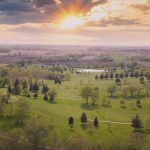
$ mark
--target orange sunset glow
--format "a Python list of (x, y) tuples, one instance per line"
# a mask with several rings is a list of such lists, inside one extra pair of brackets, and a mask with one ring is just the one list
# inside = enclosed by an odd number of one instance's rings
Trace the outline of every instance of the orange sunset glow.
[[(3, 38), (0, 42), (5, 44), (8, 40), (10, 44), (11, 43), (15, 43), (14, 39), (18, 39), (22, 43), (28, 43), (28, 44), (37, 42), (42, 44), (69, 44), (66, 41), (70, 44), (77, 44), (79, 45), (85, 42), (87, 42), (91, 45), (97, 44), (104, 45), (108, 43), (112, 45), (133, 45), (137, 43), (140, 45), (149, 45), (150, 33), (149, 35), (150, 25), (150, 10), (149, 8), (150, 4), (150, 0), (128, 0), (124, 1), (120, 0), (59, 0), (31, 0), (30, 2), (21, 0), (17, 2), (8, 1), (7, 3), (0, 0), (1, 17), (0, 20), (0, 33)], [(13, 8), (12, 9), (8, 7), (10, 4)], [(9, 14), (13, 14), (13, 16)]]

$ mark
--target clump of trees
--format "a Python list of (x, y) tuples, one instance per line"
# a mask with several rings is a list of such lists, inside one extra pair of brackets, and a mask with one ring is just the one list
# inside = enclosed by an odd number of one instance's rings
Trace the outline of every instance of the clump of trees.
[(54, 102), (57, 95), (57, 93), (55, 89), (50, 89), (49, 92), (44, 95), (43, 99), (46, 101)]
[(99, 98), (99, 88), (97, 87), (93, 88), (89, 86), (85, 86), (81, 91), (81, 95), (86, 101), (87, 106), (89, 104), (89, 100), (91, 100), (91, 104), (94, 105), (95, 105), (97, 101)]
[(117, 88), (115, 84), (110, 85), (107, 89), (107, 91), (110, 95), (112, 97), (115, 92), (116, 92)]
[(41, 118), (35, 117), (34, 116), (30, 122), (28, 122), (28, 123), (26, 127), (25, 126), (25, 131), (27, 135), (28, 138), (33, 145), (32, 146), (34, 150), (37, 150), (41, 148), (40, 146), (43, 145), (41, 144), (45, 142), (43, 140), (48, 136), (48, 132), (49, 132), (48, 126), (47, 126), (43, 123), (42, 122)]
[(17, 108), (15, 114), (15, 122), (17, 126), (19, 126), (23, 127), (26, 119), (27, 119), (30, 108), (29, 102), (28, 104), (25, 99), (20, 99), (17, 103)]

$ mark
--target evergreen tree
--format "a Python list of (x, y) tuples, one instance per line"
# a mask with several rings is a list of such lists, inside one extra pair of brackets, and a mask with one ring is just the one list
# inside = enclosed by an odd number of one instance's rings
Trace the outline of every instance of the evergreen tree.
[(136, 129), (134, 130), (140, 130), (142, 127), (143, 129), (141, 121), (138, 115), (136, 115), (132, 120), (132, 127)]
[(97, 74), (95, 77), (95, 80), (98, 80), (99, 78)]
[(131, 78), (135, 77), (134, 76), (133, 72), (131, 72), (130, 75)]
[(141, 108), (142, 107), (140, 99), (137, 99), (136, 104), (137, 107)]
[(32, 88), (34, 92), (38, 92), (39, 90), (39, 86), (37, 82), (33, 85), (33, 88)]
[(33, 91), (33, 84), (31, 82), (30, 85), (29, 91)]
[(48, 96), (45, 94), (43, 99), (46, 101), (48, 101)]
[(54, 83), (57, 84), (61, 84), (61, 79), (57, 78), (55, 78)]
[(7, 93), (8, 91), (8, 94), (11, 94), (13, 91), (10, 85), (8, 87)]
[(150, 74), (148, 74), (147, 77), (148, 82), (150, 82)]
[(134, 77), (138, 78), (139, 77), (139, 73), (137, 72), (135, 72)]
[(101, 81), (102, 79), (103, 81), (104, 76), (102, 73), (100, 76)]
[(109, 78), (108, 74), (105, 74), (104, 78), (107, 79)]
[(115, 78), (119, 78), (119, 74), (117, 72), (115, 75)]
[(14, 85), (15, 87), (19, 85), (19, 81), (18, 77), (15, 81)]
[(22, 88), (23, 90), (28, 88), (28, 84), (26, 80), (24, 80), (22, 84)]
[(85, 112), (83, 112), (83, 114), (81, 116), (81, 121), (82, 123), (86, 123), (87, 121), (87, 117)]
[(21, 89), (19, 85), (18, 85), (14, 87), (14, 94), (16, 95), (20, 95), (21, 93)]
[(140, 77), (140, 78), (139, 80), (142, 85), (144, 82), (144, 77)]
[(116, 82), (117, 85), (121, 85), (121, 81), (120, 78), (116, 78), (115, 82)]
[(72, 128), (74, 124), (74, 118), (73, 117), (69, 117), (69, 126)]
[(124, 78), (124, 74), (122, 73), (118, 76), (120, 76), (120, 78)]
[(95, 117), (93, 124), (95, 128), (98, 128), (99, 126), (99, 122), (97, 117)]
[(125, 73), (125, 78), (128, 78), (129, 74), (128, 76), (128, 72)]
[(111, 71), (110, 75), (110, 79), (113, 79), (114, 77), (114, 75)]
[(38, 96), (38, 94), (36, 92), (33, 96), (35, 97), (33, 98), (37, 98)]
[(48, 86), (44, 85), (43, 84), (42, 93), (45, 94), (47, 93), (49, 89), (48, 90)]

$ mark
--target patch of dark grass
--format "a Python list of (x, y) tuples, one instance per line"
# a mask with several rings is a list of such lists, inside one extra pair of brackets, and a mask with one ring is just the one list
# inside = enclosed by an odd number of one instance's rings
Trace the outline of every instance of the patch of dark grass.
[(81, 126), (82, 129), (87, 130), (88, 128), (88, 124), (86, 123), (82, 123)]
[(100, 108), (98, 104), (92, 105), (88, 104), (90, 105), (84, 104), (83, 103), (80, 107), (85, 110), (92, 110), (99, 109)]

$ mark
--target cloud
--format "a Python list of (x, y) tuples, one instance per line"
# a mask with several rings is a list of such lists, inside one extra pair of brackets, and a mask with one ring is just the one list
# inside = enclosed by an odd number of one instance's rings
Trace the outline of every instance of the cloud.
[[(67, 12), (68, 11), (76, 13), (82, 13), (82, 14), (86, 13), (93, 7), (97, 5), (101, 5), (108, 2), (106, 1), (108, 0), (0, 0), (0, 24), (10, 24), (29, 23), (39, 22), (40, 23), (47, 20), (48, 21), (53, 22), (53, 15), (56, 14), (61, 14), (62, 12), (62, 10)], [(46, 19), (49, 18), (49, 20)]]
[(23, 2), (25, 1), (17, 2), (18, 1), (14, 2), (1, 0), (0, 3), (0, 11), (5, 12), (15, 12), (13, 11), (17, 12), (15, 11), (24, 12), (28, 12), (33, 11), (33, 8), (31, 4), (29, 3)]
[(131, 7), (140, 11), (147, 14), (148, 13), (150, 13), (150, 0), (148, 0), (146, 3), (142, 4), (132, 4)]
[(113, 17), (115, 18), (110, 18), (101, 20), (99, 23), (100, 26), (117, 25), (118, 26), (125, 25), (129, 25), (127, 26), (132, 25), (138, 25), (141, 23), (136, 19), (124, 19), (117, 17)]
[(38, 7), (42, 7), (46, 5), (51, 5), (56, 4), (56, 1), (54, 0), (31, 0), (32, 3)]

